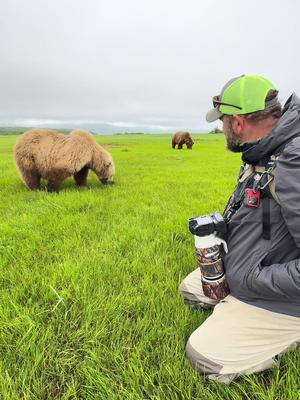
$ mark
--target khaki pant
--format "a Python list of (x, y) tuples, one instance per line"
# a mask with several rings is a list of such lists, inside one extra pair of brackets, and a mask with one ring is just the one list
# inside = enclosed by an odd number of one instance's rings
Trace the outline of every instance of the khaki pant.
[(188, 341), (186, 349), (187, 356), (193, 365), (201, 372), (205, 374), (210, 378), (229, 384), (237, 375), (242, 374), (246, 375), (273, 367), (276, 363), (275, 356), (294, 348), (300, 340), (300, 318), (272, 312), (243, 302), (230, 295), (219, 302), (208, 298), (204, 295), (202, 290), (200, 269), (198, 268), (185, 278), (180, 286), (180, 290), (186, 302), (192, 304), (207, 307), (214, 307), (213, 313), (207, 318), (205, 322), (194, 331)]

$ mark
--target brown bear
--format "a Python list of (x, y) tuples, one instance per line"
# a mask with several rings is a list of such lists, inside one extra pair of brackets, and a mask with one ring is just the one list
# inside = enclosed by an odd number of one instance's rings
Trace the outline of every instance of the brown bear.
[(175, 149), (177, 144), (178, 148), (178, 149), (182, 149), (184, 144), (186, 145), (187, 149), (192, 149), (194, 142), (192, 138), (190, 132), (180, 131), (173, 135), (172, 142), (172, 148)]
[(87, 176), (90, 169), (95, 172), (101, 182), (105, 184), (109, 184), (113, 183), (113, 177), (115, 173), (115, 167), (111, 155), (98, 144), (91, 133), (81, 130), (75, 130), (69, 135), (63, 135), (56, 131), (42, 128), (36, 128), (25, 132), (17, 142), (14, 150), (15, 160), (24, 182), (29, 189), (36, 190), (40, 188), (40, 179), (43, 178), (47, 180), (47, 189), (49, 192), (58, 191), (61, 184), (67, 177), (73, 175), (77, 186), (85, 186), (87, 182)]

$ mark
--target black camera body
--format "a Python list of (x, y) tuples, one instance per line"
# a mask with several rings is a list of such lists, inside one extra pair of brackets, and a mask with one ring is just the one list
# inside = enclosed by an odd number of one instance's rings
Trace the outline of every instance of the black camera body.
[(227, 226), (226, 222), (223, 217), (219, 212), (216, 211), (208, 215), (203, 216), (193, 217), (189, 219), (189, 229), (192, 234), (198, 236), (206, 236), (215, 233), (219, 236), (222, 237), (226, 236), (227, 230)]

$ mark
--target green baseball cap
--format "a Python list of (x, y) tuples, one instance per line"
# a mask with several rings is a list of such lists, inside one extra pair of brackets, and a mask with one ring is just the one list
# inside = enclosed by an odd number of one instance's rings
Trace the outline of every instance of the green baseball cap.
[(224, 115), (234, 115), (241, 114), (241, 115), (263, 110), (276, 104), (278, 101), (277, 97), (268, 102), (265, 101), (267, 95), (270, 90), (276, 90), (274, 85), (264, 77), (256, 75), (243, 75), (232, 79), (226, 83), (222, 90), (220, 95), (213, 97), (213, 102), (214, 108), (209, 111), (206, 115), (207, 122), (211, 122), (215, 121)]

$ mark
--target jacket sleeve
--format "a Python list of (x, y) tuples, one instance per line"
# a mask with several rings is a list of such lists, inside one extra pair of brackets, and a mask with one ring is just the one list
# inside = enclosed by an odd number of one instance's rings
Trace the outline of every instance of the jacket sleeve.
[(275, 187), (276, 193), (280, 201), (282, 215), (286, 223), (287, 227), (297, 246), (300, 248), (300, 137), (298, 137), (288, 144), (280, 157), (276, 168)]
[[(300, 138), (297, 138), (287, 145), (279, 159), (276, 169), (275, 186), (276, 193), (280, 201), (281, 208), (281, 212), (289, 232), (293, 238), (296, 246), (300, 248)], [(271, 299), (285, 299), (300, 298), (300, 259), (296, 259), (282, 264), (275, 264), (263, 267), (259, 266), (255, 268), (247, 279), (248, 283), (256, 292), (264, 295), (264, 297)]]

